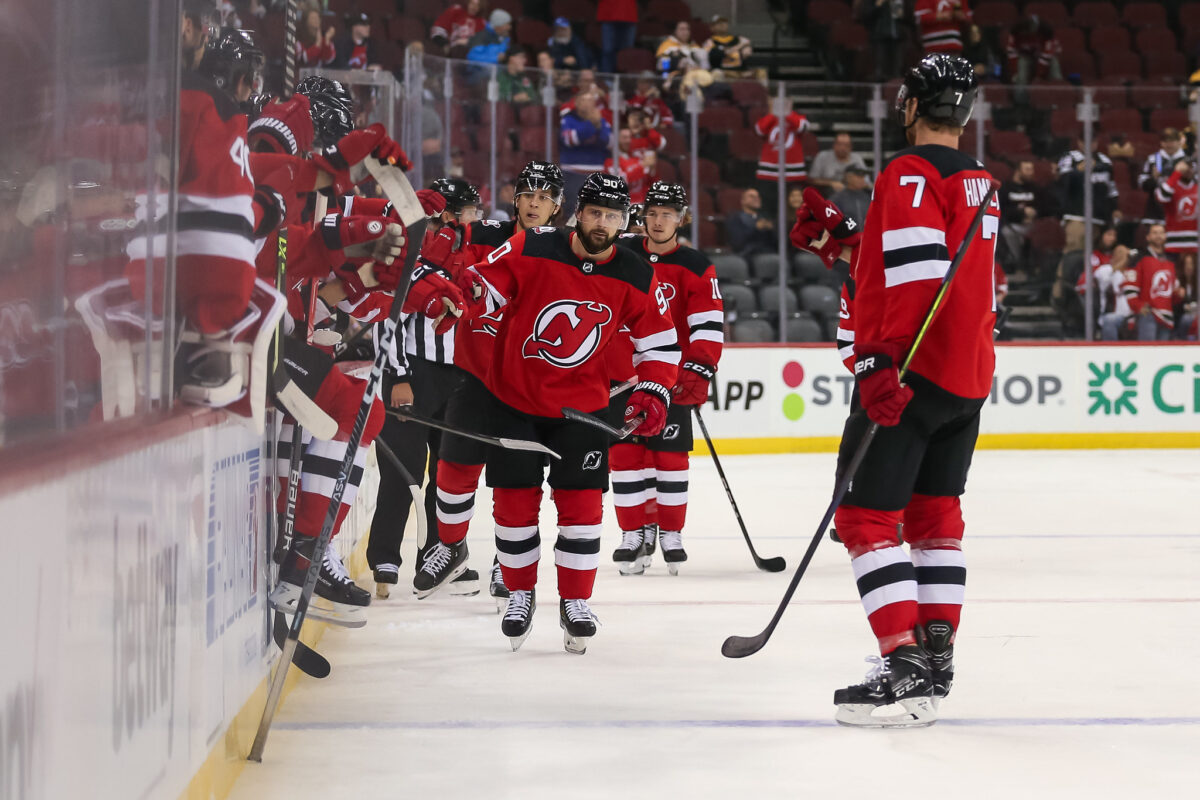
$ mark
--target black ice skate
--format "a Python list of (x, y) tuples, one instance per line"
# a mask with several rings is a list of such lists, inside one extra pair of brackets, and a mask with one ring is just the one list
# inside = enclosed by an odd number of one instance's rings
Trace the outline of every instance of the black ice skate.
[(643, 574), (645, 567), (642, 560), (643, 534), (642, 529), (631, 531), (622, 531), (622, 543), (613, 553), (613, 558), (621, 575), (632, 575)]
[(574, 654), (585, 654), (589, 639), (597, 633), (597, 618), (584, 599), (561, 599), (560, 604), (560, 626), (564, 632), (564, 646), (567, 652)]
[(643, 536), (641, 558), (643, 569), (648, 569), (651, 565), (653, 556), (656, 550), (656, 546), (659, 535), (659, 528), (657, 524), (651, 524), (643, 527)]
[(373, 577), (376, 584), (376, 596), (381, 599), (387, 599), (390, 595), (390, 586), (398, 584), (398, 565), (389, 563), (382, 563), (373, 568)]
[(901, 646), (885, 657), (871, 656), (867, 660), (875, 665), (863, 683), (835, 691), (834, 702), (838, 707), (835, 718), (839, 724), (856, 727), (926, 727), (936, 722), (936, 711), (933, 700), (933, 687), (928, 656), (922, 647), (916, 644)]
[(501, 627), (502, 633), (509, 638), (513, 652), (518, 650), (527, 638), (531, 630), (533, 613), (536, 608), (535, 590), (512, 590), (509, 596)]
[(930, 663), (932, 677), (934, 702), (935, 708), (939, 707), (941, 700), (947, 696), (951, 688), (954, 676), (953, 655), (954, 628), (948, 621), (929, 621), (925, 626), (925, 644)]
[(508, 603), (509, 591), (505, 585), (502, 571), (500, 566), (498, 560), (494, 560), (489, 583), (489, 594), (496, 601), (497, 614), (503, 613)]
[[(370, 606), (371, 594), (354, 584), (331, 543), (325, 551), (314, 592), (314, 596), (306, 612), (309, 617), (345, 627), (356, 628), (366, 625), (365, 607)], [(297, 536), (289, 550), (280, 569), (280, 581), (268, 598), (272, 607), (281, 612), (290, 615), (295, 613), (316, 541), (313, 537)]]
[(457, 577), (448, 584), (447, 590), (451, 595), (460, 596), (474, 596), (479, 594), (480, 590), (480, 577), (478, 572), (472, 569), (467, 568)]
[(678, 564), (687, 561), (688, 556), (682, 545), (681, 533), (677, 531), (660, 531), (660, 541), (662, 549), (662, 556), (667, 565), (671, 575), (678, 575)]
[(438, 541), (425, 554), (420, 568), (414, 577), (413, 586), (418, 599), (424, 599), (431, 595), (447, 583), (455, 579), (467, 570), (468, 549), (465, 541), (448, 545)]

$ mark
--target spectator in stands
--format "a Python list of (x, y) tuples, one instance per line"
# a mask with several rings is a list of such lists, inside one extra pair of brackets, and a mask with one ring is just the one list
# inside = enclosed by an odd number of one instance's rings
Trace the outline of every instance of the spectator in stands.
[(488, 215), (488, 219), (499, 221), (507, 221), (511, 219), (511, 214), (514, 207), (515, 199), (514, 181), (510, 179), (500, 181), (500, 188), (497, 202), (495, 206)]
[(777, 249), (774, 221), (762, 215), (762, 199), (758, 189), (750, 188), (743, 191), (740, 210), (730, 215), (726, 221), (726, 227), (729, 244), (735, 252), (747, 259), (758, 253), (773, 252)]
[[(1106, 154), (1094, 152), (1086, 156), (1082, 138), (1076, 138), (1076, 147), (1060, 158), (1057, 165), (1056, 187), (1063, 210), (1063, 225), (1065, 242), (1063, 251), (1064, 259), (1069, 252), (1083, 252), (1085, 228), (1084, 205), (1085, 191), (1091, 191), (1093, 203), (1092, 221), (1095, 226), (1118, 222), (1121, 214), (1117, 208), (1118, 190), (1113, 178), (1112, 165)], [(1067, 297), (1075, 276), (1068, 277), (1064, 271), (1064, 260), (1059, 260), (1051, 297), (1054, 305), (1061, 311), (1066, 311)], [(1090, 161), (1092, 172), (1091, 189), (1085, 186), (1085, 171)]]
[(746, 37), (729, 33), (729, 19), (720, 13), (712, 17), (710, 25), (710, 37), (703, 45), (710, 69), (720, 71), (724, 78), (750, 77), (754, 72), (746, 69), (745, 62), (752, 53), (751, 41)]
[(537, 101), (539, 97), (539, 92), (530, 72), (526, 70), (528, 59), (527, 53), (521, 48), (512, 48), (504, 62), (504, 68), (498, 71), (499, 100), (511, 103), (518, 107)]
[(1082, 308), (1086, 303), (1087, 281), (1089, 273), (1093, 284), (1093, 306), (1100, 338), (1107, 340), (1117, 340), (1120, 325), (1132, 315), (1120, 289), (1130, 250), (1117, 242), (1117, 232), (1115, 226), (1106, 226), (1100, 233), (1090, 259), (1091, 270), (1082, 270), (1076, 284), (1076, 292)]
[(599, 0), (595, 19), (601, 24), (601, 53), (599, 67), (601, 72), (608, 74), (616, 72), (616, 55), (620, 50), (632, 48), (635, 44), (638, 18), (637, 0)]
[(635, 156), (640, 157), (642, 153), (647, 152), (659, 153), (665, 148), (666, 140), (659, 132), (650, 126), (645, 110), (639, 107), (635, 107), (630, 109), (627, 115), (628, 128), (631, 136), (631, 145), (630, 152)]
[(1140, 255), (1132, 269), (1125, 272), (1121, 290), (1136, 318), (1137, 337), (1139, 341), (1164, 341), (1171, 338), (1175, 326), (1174, 311), (1175, 304), (1184, 299), (1185, 293), (1177, 277), (1175, 266), (1164, 250), (1166, 231), (1163, 225), (1155, 223), (1147, 231), (1145, 252)]
[(834, 193), (829, 199), (845, 215), (855, 220), (860, 226), (864, 223), (871, 196), (871, 191), (867, 181), (867, 171), (859, 166), (849, 166), (844, 173), (844, 188)]
[[(1025, 87), (1037, 80), (1047, 79), (1061, 81), (1062, 75), (1058, 57), (1061, 53), (1061, 45), (1055, 36), (1052, 27), (1040, 21), (1036, 15), (1030, 15), (1015, 24), (1008, 36), (1006, 46), (1007, 70), (1009, 80), (1014, 86)], [(1027, 90), (1023, 89), (1014, 92), (1014, 99), (1022, 103), (1027, 102)]]
[(1160, 223), (1165, 221), (1164, 214), (1161, 206), (1153, 197), (1160, 183), (1174, 172), (1176, 164), (1186, 158), (1183, 145), (1183, 136), (1177, 129), (1169, 127), (1163, 130), (1160, 136), (1160, 150), (1147, 157), (1138, 179), (1139, 188), (1150, 195), (1143, 221), (1147, 223)]
[(610, 157), (604, 163), (604, 172), (624, 177), (629, 186), (631, 201), (636, 204), (643, 203), (648, 189), (656, 179), (657, 154), (653, 149), (636, 150), (630, 128), (620, 129), (618, 136), (619, 161), (616, 165)]
[(465, 53), (472, 38), (486, 28), (487, 22), (483, 15), (484, 5), (483, 0), (469, 0), (464, 4), (453, 4), (436, 19), (431, 28), (430, 35), (433, 42), (448, 50), (451, 56), (461, 58)]
[(914, 8), (914, 17), (921, 39), (922, 46), (925, 53), (942, 52), (958, 54), (963, 50), (962, 29), (965, 24), (971, 22), (972, 16), (966, 0), (916, 0)]
[(808, 122), (805, 116), (798, 113), (794, 110), (783, 119), (783, 125), (774, 114), (768, 114), (756, 121), (755, 130), (764, 140), (756, 173), (760, 188), (760, 196), (767, 210), (767, 214), (773, 216), (779, 199), (777, 185), (780, 167), (780, 154), (782, 150), (785, 182), (803, 182), (808, 178), (801, 134), (808, 129)]
[(901, 74), (905, 41), (906, 15), (905, 0), (855, 0), (854, 15), (860, 19), (869, 32), (874, 54), (874, 81), (881, 82), (890, 80)]
[(1006, 273), (998, 261), (994, 261), (993, 269), (994, 299), (997, 309), (1002, 307), (1009, 291), (1008, 280)]
[(331, 66), (338, 69), (361, 69), (380, 70), (381, 66), (376, 50), (374, 41), (370, 39), (370, 17), (365, 13), (357, 12), (347, 16), (348, 34), (337, 41), (335, 45), (336, 55)]
[(998, 193), (1002, 216), (999, 247), (997, 255), (1008, 273), (1022, 271), (1030, 256), (1029, 237), (1034, 220), (1038, 217), (1037, 202), (1037, 188), (1034, 184), (1035, 168), (1033, 161), (1025, 159), (1019, 161), (1010, 179), (1002, 185)]
[(496, 64), (503, 63), (510, 48), (512, 25), (512, 15), (503, 9), (494, 9), (491, 13), (487, 24), (484, 29), (473, 36), (468, 43), (467, 60), (477, 63)]
[(843, 175), (848, 168), (853, 167), (860, 169), (864, 174), (869, 174), (861, 155), (853, 152), (852, 139), (848, 132), (835, 132), (832, 148), (818, 152), (808, 172), (808, 179), (813, 185), (831, 192), (838, 192), (844, 188)]
[(553, 59), (556, 68), (575, 70), (594, 67), (593, 58), (589, 47), (581, 38), (574, 36), (570, 21), (563, 17), (559, 17), (554, 22), (553, 35), (548, 42), (548, 51)]
[(297, 32), (296, 51), (299, 66), (315, 67), (328, 66), (334, 62), (336, 55), (334, 43), (335, 29), (331, 24), (322, 34), (321, 26), (322, 20), (320, 9), (314, 5), (306, 5), (301, 13), (301, 24)]
[(646, 112), (649, 126), (661, 131), (672, 126), (674, 122), (673, 114), (667, 103), (663, 100), (656, 76), (651, 72), (644, 72), (639, 75), (637, 82), (636, 94), (626, 102), (629, 109), (639, 108)]
[(543, 74), (543, 82), (549, 81), (554, 88), (557, 99), (565, 100), (571, 91), (574, 82), (572, 73), (567, 70), (557, 70), (554, 65), (554, 61), (548, 50), (542, 50), (537, 53), (536, 62), (537, 69)]
[(612, 128), (600, 110), (596, 92), (590, 89), (574, 97), (573, 108), (561, 117), (560, 162), (565, 177), (564, 196), (564, 214), (573, 210), (574, 199), (588, 174), (601, 171), (610, 153)]
[(981, 82), (988, 79), (1000, 80), (1001, 76), (1001, 68), (998, 60), (990, 44), (983, 34), (979, 26), (972, 24), (967, 27), (966, 42), (962, 55), (973, 65), (976, 74)]
[(689, 67), (707, 70), (709, 67), (707, 53), (704, 48), (696, 44), (692, 39), (690, 22), (681, 19), (676, 25), (673, 34), (665, 38), (656, 51), (656, 57), (659, 71), (665, 77), (675, 74), (683, 75)]

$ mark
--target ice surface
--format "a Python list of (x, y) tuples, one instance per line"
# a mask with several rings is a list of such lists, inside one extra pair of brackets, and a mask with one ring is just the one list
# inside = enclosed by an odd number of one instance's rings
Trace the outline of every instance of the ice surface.
[[(1193, 451), (979, 451), (966, 495), (968, 598), (956, 652), (957, 679), (936, 726), (919, 731), (851, 730), (833, 724), (832, 691), (862, 678), (873, 646), (843, 548), (825, 539), (772, 641), (756, 656), (733, 662), (718, 653), (727, 634), (755, 634), (766, 624), (830, 496), (833, 455), (728, 456), (723, 462), (760, 554), (786, 556), (790, 569), (774, 576), (754, 569), (710, 460), (694, 458), (686, 543), (690, 558), (677, 578), (669, 576), (659, 556), (646, 576), (621, 577), (609, 558), (619, 539), (609, 503), (594, 608), (604, 624), (584, 657), (563, 652), (553, 569), (554, 510), (547, 499), (542, 516), (541, 598), (532, 634), (518, 653), (511, 652), (486, 589), (472, 599), (440, 593), (422, 602), (403, 591), (371, 606), (367, 628), (329, 631), (320, 644), (334, 671), (324, 682), (305, 678), (278, 715), (262, 764), (246, 767), (232, 795), (240, 800), (319, 798), (882, 798), (1177, 798), (1198, 796), (1200, 736), (1200, 455)], [(471, 565), (485, 576), (493, 555), (487, 491), (480, 495), (471, 537)], [(412, 557), (407, 553), (401, 579), (411, 579)]]

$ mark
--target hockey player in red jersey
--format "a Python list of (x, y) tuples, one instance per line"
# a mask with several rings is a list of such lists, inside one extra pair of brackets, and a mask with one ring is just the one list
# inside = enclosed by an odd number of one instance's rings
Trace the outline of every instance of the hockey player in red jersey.
[[(966, 572), (961, 549), (964, 526), (959, 504), (978, 432), (980, 411), (989, 393), (995, 368), (992, 334), (995, 319), (993, 267), (999, 203), (992, 201), (975, 242), (963, 240), (993, 179), (975, 160), (957, 151), (957, 142), (973, 108), (977, 82), (969, 61), (937, 52), (927, 56), (906, 75), (896, 101), (911, 147), (897, 153), (878, 177), (854, 266), (855, 390), (839, 453), (839, 469), (844, 469), (872, 421), (881, 426), (835, 516), (836, 528), (849, 553), (863, 606), (879, 643), (880, 663), (863, 683), (835, 692), (838, 722), (855, 726), (923, 726), (936, 721), (936, 703), (948, 693), (953, 676), (953, 646), (963, 599)], [(901, 384), (898, 372), (947, 270), (953, 254), (969, 244), (959, 274)], [(896, 533), (900, 521), (910, 553), (897, 544)]]
[[(538, 440), (562, 456), (551, 460), (548, 480), (558, 512), (559, 534), (555, 548), (564, 643), (568, 652), (583, 653), (597, 628), (589, 603), (599, 559), (603, 491), (607, 486), (607, 434), (587, 424), (562, 418), (562, 408), (569, 405), (591, 413), (606, 413), (609, 382), (604, 352), (621, 326), (629, 327), (635, 350), (633, 360), (639, 381), (628, 400), (624, 418), (637, 424), (635, 435), (652, 436), (663, 430), (676, 380), (680, 354), (666, 299), (648, 263), (613, 243), (626, 224), (629, 205), (628, 187), (621, 178), (593, 172), (579, 192), (576, 232), (542, 228), (520, 233), (464, 273), (461, 283), (473, 305), (467, 314), (485, 311), (485, 305), (504, 308), (494, 353), (484, 379), (493, 396), (479, 418), (489, 420), (491, 435)], [(545, 468), (541, 454), (492, 448), (488, 454), (488, 482), (493, 491), (497, 551), (510, 596), (501, 627), (516, 650), (528, 635), (536, 603), (534, 594), (540, 550), (538, 518)], [(465, 565), (467, 547), (443, 537), (427, 560), (432, 562), (439, 549), (437, 583), (451, 579)]]
[[(687, 510), (689, 453), (693, 447), (692, 408), (707, 401), (710, 384), (715, 375), (723, 344), (724, 313), (715, 270), (709, 259), (697, 250), (678, 244), (678, 232), (688, 218), (687, 191), (680, 185), (657, 181), (648, 191), (644, 210), (645, 236), (623, 235), (617, 243), (635, 252), (650, 264), (666, 299), (681, 348), (682, 367), (673, 390), (673, 400), (663, 431), (652, 437), (635, 436), (611, 446), (609, 456), (615, 509), (623, 540), (612, 556), (622, 574), (641, 574), (648, 567), (657, 543), (661, 543), (662, 555), (672, 575), (687, 558), (681, 537)], [(648, 487), (643, 473), (648, 454), (655, 473), (653, 488)], [(626, 363), (612, 376), (625, 379), (636, 373), (631, 363)], [(647, 505), (656, 506), (657, 524), (647, 518)]]

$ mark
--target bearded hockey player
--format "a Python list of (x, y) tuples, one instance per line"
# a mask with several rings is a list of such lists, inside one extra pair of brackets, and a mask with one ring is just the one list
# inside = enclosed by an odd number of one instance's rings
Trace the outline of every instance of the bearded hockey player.
[[(673, 400), (663, 431), (652, 437), (633, 436), (612, 446), (609, 453), (616, 516), (622, 531), (622, 542), (612, 556), (622, 574), (640, 574), (649, 566), (658, 541), (671, 574), (677, 574), (679, 564), (687, 560), (681, 537), (687, 509), (689, 453), (692, 448), (692, 409), (706, 401), (723, 345), (723, 307), (714, 266), (701, 252), (678, 243), (678, 231), (688, 218), (687, 193), (682, 186), (659, 181), (653, 184), (647, 192), (643, 215), (645, 236), (624, 235), (617, 242), (651, 264), (668, 305), (682, 352), (682, 365), (673, 392)], [(611, 376), (623, 379), (635, 374), (632, 364), (627, 361)], [(654, 467), (654, 480), (649, 487), (643, 470), (648, 454)], [(657, 505), (657, 525), (647, 518), (647, 505)]]
[[(603, 354), (619, 328), (628, 326), (634, 346), (633, 362), (639, 381), (628, 401), (624, 418), (637, 424), (634, 434), (652, 437), (663, 429), (676, 379), (679, 351), (666, 300), (648, 263), (613, 243), (626, 225), (630, 203), (627, 184), (620, 178), (595, 172), (586, 178), (578, 196), (578, 230), (570, 232), (544, 228), (519, 233), (478, 264), (466, 270), (459, 282), (473, 304), (467, 314), (480, 313), (488, 305), (504, 309), (493, 357), (484, 378), (492, 397), (480, 415), (491, 422), (490, 434), (540, 441), (562, 457), (551, 459), (548, 480), (558, 512), (559, 535), (554, 549), (560, 598), (559, 615), (567, 652), (583, 653), (597, 628), (589, 603), (599, 559), (603, 491), (607, 486), (608, 434), (587, 424), (562, 418), (565, 405), (603, 414), (608, 406), (608, 373)], [(487, 479), (493, 490), (497, 551), (510, 598), (500, 627), (516, 650), (529, 634), (536, 603), (535, 588), (540, 550), (538, 519), (545, 469), (542, 455), (494, 448), (487, 453)], [(467, 550), (463, 541), (448, 541), (442, 530), (442, 540), (438, 583), (450, 578), (465, 565)]]
[[(835, 692), (836, 720), (842, 724), (867, 727), (922, 726), (935, 722), (937, 704), (949, 691), (953, 675), (953, 646), (963, 600), (966, 570), (961, 547), (964, 526), (960, 503), (978, 432), (980, 411), (990, 390), (994, 367), (992, 336), (995, 314), (992, 272), (999, 208), (993, 200), (976, 241), (972, 241), (952, 287), (901, 384), (897, 374), (937, 291), (993, 179), (976, 161), (957, 151), (957, 142), (973, 108), (977, 82), (970, 64), (957, 56), (929, 54), (907, 74), (895, 103), (911, 147), (899, 152), (880, 174), (857, 252), (852, 275), (856, 388), (839, 453), (839, 470), (844, 469), (872, 421), (882, 425), (835, 516), (836, 528), (851, 557), (854, 576), (881, 654), (865, 682)], [(897, 543), (896, 530), (901, 521), (910, 553)], [(823, 244), (845, 251), (836, 236)]]

